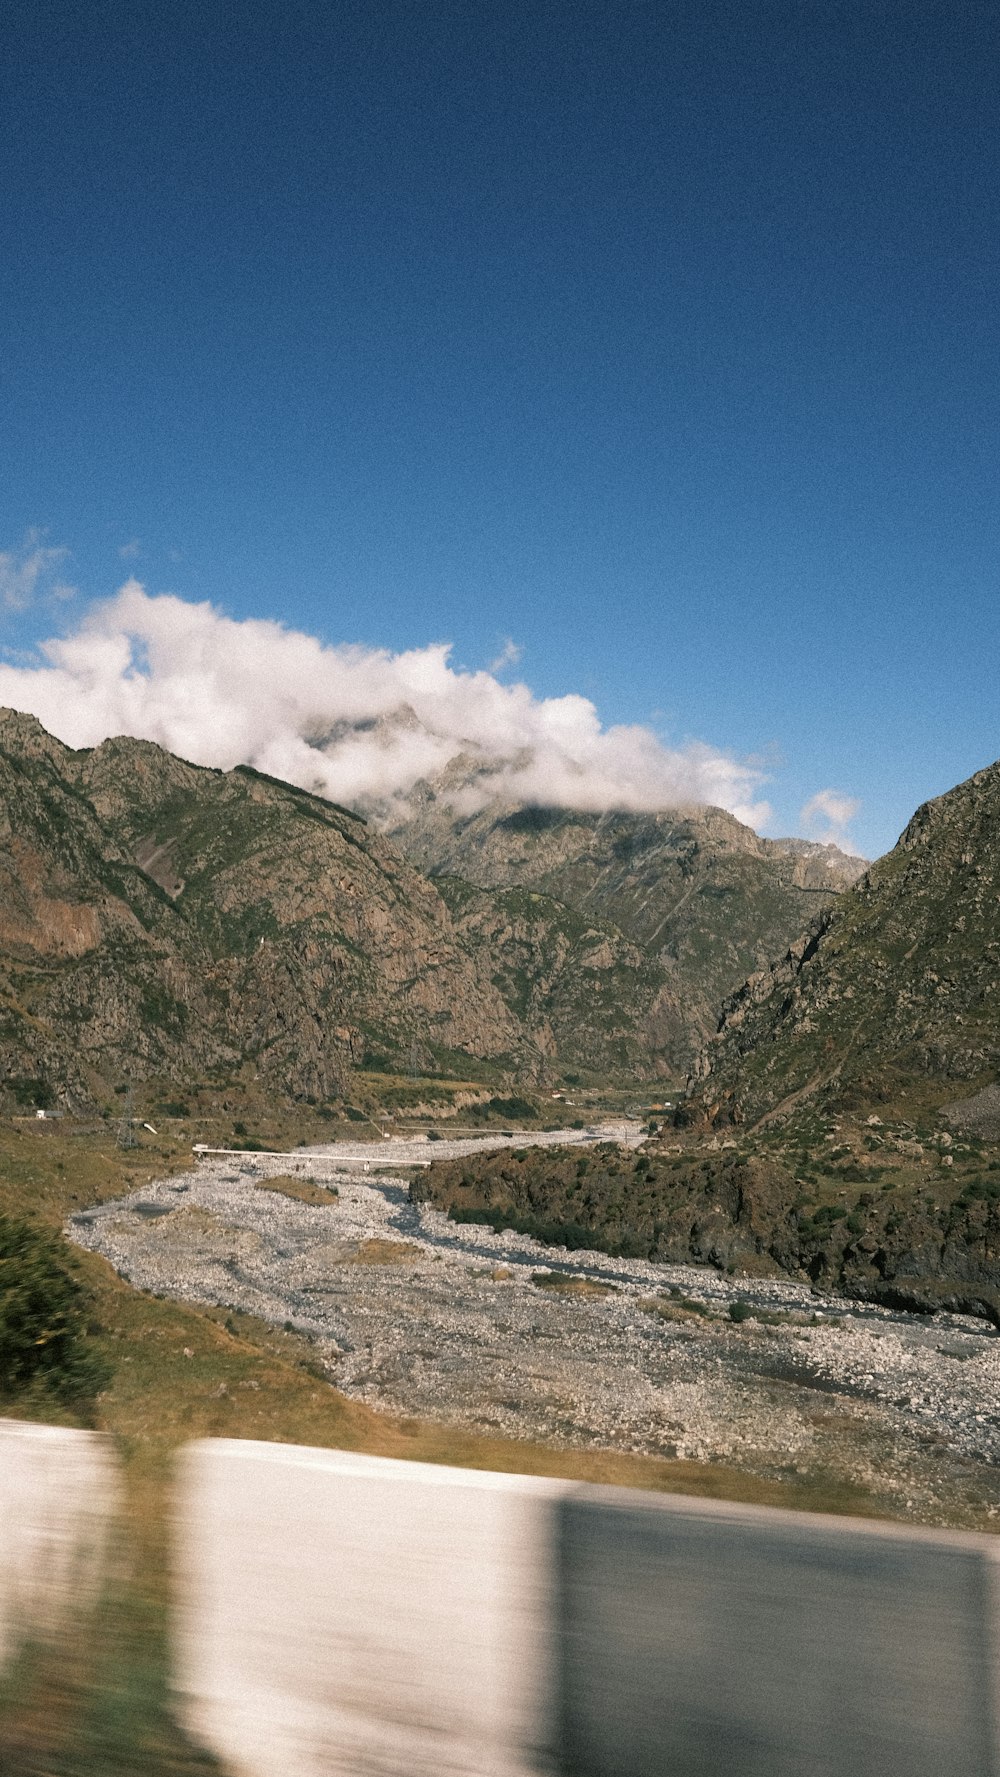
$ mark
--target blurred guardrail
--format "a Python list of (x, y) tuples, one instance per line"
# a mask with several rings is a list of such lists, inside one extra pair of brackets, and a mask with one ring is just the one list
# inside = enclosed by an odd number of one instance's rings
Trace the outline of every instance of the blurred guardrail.
[[(239, 1777), (532, 1777), (558, 1772), (600, 1777), (1000, 1777), (1000, 1593), (994, 1540), (248, 1441), (192, 1443), (182, 1455), (175, 1498), (177, 1705), (188, 1729)], [(79, 1574), (90, 1586), (114, 1491), (106, 1450), (98, 1439), (0, 1423), (0, 1632), (7, 1642), (58, 1615)]]
[(209, 1440), (189, 1447), (183, 1460), (177, 1529), (181, 1592), (178, 1672), (188, 1729), (241, 1772), (263, 1777), (319, 1777), (319, 1773), (526, 1773), (550, 1768), (556, 1749), (557, 1650), (550, 1623), (554, 1578), (553, 1505), (563, 1492), (560, 1483), (265, 1444)]
[(117, 1466), (109, 1441), (96, 1434), (0, 1419), (0, 1665), (8, 1662), (25, 1642), (53, 1636), (96, 1598), (104, 1576), (110, 1535), (120, 1503)]
[(191, 1728), (245, 1777), (320, 1777), (320, 1773), (481, 1774), (497, 1777), (553, 1771), (603, 1777), (997, 1777), (997, 1544), (978, 1538), (263, 1444), (220, 1441), (192, 1445), (184, 1456), (177, 1531), (182, 1581), (178, 1675)]

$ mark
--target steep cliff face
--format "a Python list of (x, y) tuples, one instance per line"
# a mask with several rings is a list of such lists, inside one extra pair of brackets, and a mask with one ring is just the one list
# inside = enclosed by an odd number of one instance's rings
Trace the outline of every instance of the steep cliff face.
[(345, 1066), (374, 1049), (394, 1052), (416, 1035), (425, 1050), (466, 1053), (530, 1071), (537, 1058), (491, 979), (487, 958), (460, 943), (438, 891), (357, 816), (244, 768), (224, 773), (193, 767), (146, 742), (118, 739), (81, 754), (60, 746), (31, 719), (6, 711), (0, 718), (0, 1062), (6, 1097), (24, 1102), (53, 1092), (68, 1102), (87, 1101), (100, 1078), (119, 1078), (126, 1069), (179, 1076), (246, 1063), (285, 1092), (323, 1097), (338, 1089)]
[(665, 971), (613, 926), (596, 923), (551, 897), (526, 888), (482, 890), (457, 877), (438, 877), (436, 883), (451, 910), (456, 930), (474, 954), (488, 954), (494, 984), (547, 1062), (588, 1075), (649, 1078), (670, 1072), (670, 1060), (686, 1034), (682, 1009), (672, 999)]
[(863, 861), (805, 841), (765, 841), (725, 811), (709, 808), (662, 815), (592, 814), (558, 809), (514, 808), (493, 804), (466, 819), (453, 814), (454, 785), (415, 795), (408, 814), (389, 827), (392, 838), (420, 868), (437, 877), (448, 873), (488, 891), (530, 891), (561, 903), (619, 946), (623, 937), (636, 951), (631, 973), (620, 976), (619, 1022), (633, 1034), (626, 1041), (655, 1054), (662, 1072), (686, 1072), (698, 1050), (716, 1028), (721, 1004), (740, 982), (787, 949), (864, 869)]
[(894, 850), (873, 867), (780, 962), (752, 977), (729, 1001), (720, 1030), (699, 1061), (690, 1114), (750, 1123), (820, 1097), (849, 1107), (886, 1100), (913, 1081), (937, 1082), (942, 1088), (984, 1078), (1000, 1071), (1000, 765), (994, 765), (919, 809)]

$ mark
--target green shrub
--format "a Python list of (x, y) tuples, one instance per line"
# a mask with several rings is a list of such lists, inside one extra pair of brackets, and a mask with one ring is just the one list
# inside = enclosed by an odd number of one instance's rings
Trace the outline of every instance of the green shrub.
[(848, 1213), (846, 1207), (840, 1204), (823, 1205), (817, 1210), (814, 1220), (816, 1225), (829, 1224), (845, 1218)]
[(91, 1400), (108, 1382), (110, 1370), (88, 1341), (85, 1327), (90, 1296), (73, 1271), (71, 1259), (56, 1236), (25, 1221), (0, 1214), (0, 1392), (15, 1395), (39, 1381), (67, 1401)]
[(728, 1310), (729, 1318), (735, 1323), (740, 1324), (752, 1317), (754, 1311), (749, 1303), (742, 1299), (738, 1299), (729, 1303)]
[(496, 1116), (517, 1120), (530, 1120), (538, 1118), (539, 1112), (531, 1102), (517, 1095), (507, 1097), (493, 1096), (485, 1107), (487, 1111)]
[(54, 1093), (50, 1084), (42, 1078), (25, 1078), (11, 1082), (15, 1100), (20, 1106), (50, 1109), (54, 1103)]
[(996, 1201), (1000, 1196), (1000, 1180), (983, 1178), (970, 1180), (965, 1185), (962, 1192), (962, 1197), (967, 1200)]
[(670, 1285), (667, 1292), (672, 1304), (688, 1312), (712, 1319), (712, 1309), (702, 1301), (688, 1297), (677, 1285)]

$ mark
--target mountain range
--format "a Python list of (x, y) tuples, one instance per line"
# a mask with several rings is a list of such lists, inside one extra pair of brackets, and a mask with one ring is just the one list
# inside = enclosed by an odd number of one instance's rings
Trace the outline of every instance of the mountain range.
[(471, 816), (456, 814), (439, 787), (424, 785), (384, 833), (372, 819), (243, 766), (227, 772), (194, 766), (145, 741), (118, 737), (79, 752), (66, 747), (25, 714), (0, 711), (0, 1093), (7, 1104), (93, 1105), (127, 1074), (180, 1081), (249, 1071), (277, 1093), (320, 1101), (338, 1096), (352, 1067), (401, 1069), (416, 1052), (423, 1071), (528, 1083), (568, 1072), (603, 1079), (679, 1077), (717, 1021), (717, 1003), (831, 907), (864, 864), (801, 841), (764, 841), (729, 815), (710, 808), (669, 815), (591, 814), (493, 804)]

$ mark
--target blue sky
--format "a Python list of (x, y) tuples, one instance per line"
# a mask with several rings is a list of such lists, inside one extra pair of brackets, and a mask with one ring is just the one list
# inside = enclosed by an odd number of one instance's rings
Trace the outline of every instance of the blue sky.
[(1000, 18), (992, 5), (907, 3), (629, 4), (316, 3), (296, 0), (272, 8), (7, 1), (2, 67), (0, 542), (10, 595), (0, 631), (14, 667), (40, 639), (68, 631), (133, 573), (150, 593), (212, 603), (234, 620), (269, 617), (324, 641), (397, 651), (449, 640), (457, 666), (485, 667), (512, 637), (523, 653), (502, 677), (525, 680), (539, 700), (581, 693), (606, 724), (649, 724), (675, 750), (692, 741), (762, 764), (774, 831), (801, 831), (801, 806), (825, 788), (862, 802), (850, 831), (869, 856), (890, 846), (915, 805), (1000, 755), (997, 478), (999, 145), (995, 93)]

